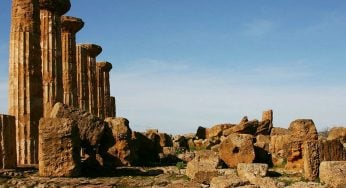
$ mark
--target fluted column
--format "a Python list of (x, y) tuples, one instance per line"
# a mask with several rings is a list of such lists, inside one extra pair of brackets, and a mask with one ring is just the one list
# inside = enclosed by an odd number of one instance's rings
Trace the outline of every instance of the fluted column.
[(43, 91), (43, 103), (44, 117), (48, 117), (52, 108), (56, 102), (63, 102), (62, 68), (61, 28), (61, 16), (69, 10), (71, 5), (69, 0), (39, 0), (40, 4), (41, 35), (42, 64)]
[(96, 64), (97, 90), (97, 101), (98, 113), (98, 117), (102, 118), (103, 119), (107, 117), (111, 117), (108, 115), (110, 114), (108, 106), (109, 106), (110, 102), (110, 89), (109, 76), (109, 72), (112, 68), (112, 64), (108, 62), (99, 62)]
[(77, 72), (77, 80), (78, 100), (78, 104), (79, 108), (85, 111), (89, 111), (89, 97), (88, 78), (88, 71), (87, 66), (88, 62), (87, 49), (82, 46), (83, 45), (78, 44), (76, 47), (76, 52)]
[(116, 100), (114, 96), (111, 96), (110, 99), (110, 103), (109, 107), (110, 111), (110, 116), (108, 117), (116, 117)]
[(84, 22), (78, 18), (67, 16), (62, 16), (61, 21), (61, 29), (62, 51), (62, 66), (63, 80), (62, 78), (63, 84), (63, 100), (64, 104), (71, 106), (78, 107), (77, 74), (76, 51), (76, 33), (84, 26)]
[(41, 62), (40, 39), (39, 0), (12, 0), (12, 12), (9, 57), (9, 86), (8, 97), (9, 101), (8, 106), (9, 115), (15, 116), (16, 120), (16, 139), (17, 143), (16, 147), (17, 155), (17, 161), (18, 165), (31, 164), (37, 163), (38, 128), (39, 120), (42, 116), (42, 85)]
[(88, 110), (89, 112), (95, 115), (97, 115), (97, 89), (96, 70), (96, 57), (102, 52), (102, 48), (100, 46), (93, 44), (82, 44), (82, 47), (86, 49), (87, 51), (87, 63), (88, 91), (89, 106)]

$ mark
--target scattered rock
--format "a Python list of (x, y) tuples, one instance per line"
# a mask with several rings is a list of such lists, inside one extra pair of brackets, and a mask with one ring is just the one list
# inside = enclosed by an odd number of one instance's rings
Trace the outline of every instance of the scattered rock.
[(271, 137), (274, 136), (281, 135), (285, 135), (289, 134), (289, 130), (285, 128), (275, 127), (271, 129), (270, 137), (271, 135)]
[(258, 176), (263, 177), (267, 175), (268, 167), (268, 165), (267, 164), (257, 163), (239, 163), (237, 166), (237, 172), (240, 177), (246, 177), (250, 175), (254, 176)]
[(255, 158), (255, 154), (253, 144), (253, 137), (252, 135), (244, 134), (231, 134), (220, 144), (219, 153), (220, 157), (225, 163), (228, 167), (236, 167), (238, 163), (252, 163)]
[(328, 135), (327, 140), (332, 140), (341, 139), (339, 140), (343, 143), (346, 143), (346, 127), (335, 127), (331, 129), (330, 128)]
[(217, 176), (218, 174), (217, 168), (219, 167), (220, 161), (219, 157), (218, 156), (215, 152), (208, 150), (203, 150), (205, 151), (201, 151), (197, 152), (195, 158), (187, 164), (186, 175), (193, 180), (200, 183), (206, 182), (209, 183), (212, 178)]
[(319, 147), (320, 161), (345, 161), (346, 159), (346, 149), (343, 145), (339, 139), (331, 140), (320, 139), (319, 142)]
[(216, 125), (210, 128), (206, 129), (206, 139), (210, 139), (214, 137), (221, 137), (223, 133), (223, 131), (236, 125), (232, 124), (219, 124), (217, 125)]
[(320, 163), (319, 174), (320, 172), (319, 177), (321, 182), (326, 184), (334, 188), (342, 188), (346, 187), (346, 161), (324, 161)]
[(116, 158), (120, 159), (121, 163), (125, 166), (129, 166), (133, 163), (134, 157), (134, 151), (132, 151), (132, 131), (129, 125), (129, 121), (127, 119), (118, 117), (120, 118), (106, 118), (105, 120), (108, 124), (112, 132), (112, 136), (113, 136), (115, 140), (115, 144), (110, 148), (108, 149), (107, 153)]
[(213, 177), (210, 183), (210, 187), (215, 188), (227, 188), (243, 186), (249, 184), (249, 182), (247, 179), (241, 178), (235, 175), (227, 175), (223, 176)]
[(304, 178), (310, 181), (313, 181), (317, 179), (318, 177), (320, 161), (319, 148), (319, 144), (317, 140), (312, 140), (314, 141), (305, 141), (303, 145), (303, 156), (304, 170), (303, 172)]
[(80, 137), (77, 122), (71, 119), (61, 118), (43, 118), (40, 120), (39, 131), (39, 175), (49, 177), (77, 177), (81, 174), (80, 143)]

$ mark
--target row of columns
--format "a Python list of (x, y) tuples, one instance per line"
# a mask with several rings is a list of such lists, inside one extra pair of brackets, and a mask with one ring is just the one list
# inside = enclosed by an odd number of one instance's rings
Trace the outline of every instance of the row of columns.
[(49, 116), (51, 110), (55, 103), (62, 102), (66, 104), (89, 112), (102, 118), (111, 117), (115, 117), (115, 102), (110, 95), (109, 73), (113, 66), (108, 62), (104, 62), (96, 63), (96, 57), (103, 51), (100, 46), (93, 44), (80, 44), (76, 45), (76, 33), (83, 28), (84, 23), (81, 19), (68, 16), (61, 16), (71, 8), (70, 0), (12, 0), (12, 13), (10, 43), (9, 78), (9, 104), (8, 108), (9, 114), (16, 117), (16, 140), (17, 162), (19, 165), (38, 164), (38, 127), (40, 118)]

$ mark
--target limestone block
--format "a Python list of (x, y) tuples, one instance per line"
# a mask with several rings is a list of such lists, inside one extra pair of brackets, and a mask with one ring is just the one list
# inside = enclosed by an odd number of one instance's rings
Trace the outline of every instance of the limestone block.
[(77, 122), (71, 119), (63, 118), (43, 118), (40, 120), (39, 133), (39, 175), (47, 177), (77, 177), (81, 174), (80, 155), (80, 149), (81, 151), (79, 132)]
[(220, 160), (218, 156), (215, 152), (209, 150), (205, 150), (203, 151), (199, 151), (196, 155), (194, 159), (187, 164), (186, 175), (189, 177), (193, 180), (200, 183), (206, 182), (210, 182), (212, 178), (217, 176), (219, 174), (218, 173), (217, 169), (220, 163)]
[(223, 141), (221, 143), (219, 150), (219, 154), (221, 159), (225, 162), (228, 167), (235, 167), (240, 163), (251, 163), (254, 161), (255, 157), (255, 153), (253, 143), (253, 137), (252, 135), (244, 134), (231, 134)]
[(303, 145), (303, 157), (304, 167), (303, 174), (305, 179), (312, 181), (316, 180), (318, 177), (320, 161), (319, 148), (319, 142), (316, 140), (312, 141), (305, 141)]
[(322, 162), (321, 162), (319, 170), (319, 177), (321, 182), (326, 184), (331, 187), (336, 188), (342, 188), (346, 187), (346, 161), (324, 161)]
[(123, 118), (106, 118), (105, 120), (108, 124), (112, 132), (112, 134), (115, 140), (115, 144), (112, 147), (108, 149), (108, 153), (113, 156), (119, 159), (124, 166), (129, 166), (133, 164), (134, 156), (134, 152), (132, 148), (132, 131), (130, 127), (129, 126), (129, 122), (127, 119)]
[(257, 176), (263, 177), (267, 175), (268, 168), (268, 164), (258, 163), (239, 163), (237, 166), (237, 172), (240, 177), (247, 177), (248, 175)]

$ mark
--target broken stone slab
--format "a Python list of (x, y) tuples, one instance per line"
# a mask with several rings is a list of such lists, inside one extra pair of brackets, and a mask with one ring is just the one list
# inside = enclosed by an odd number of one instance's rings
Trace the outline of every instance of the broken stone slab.
[(70, 107), (61, 103), (56, 103), (53, 108), (50, 115), (51, 118), (70, 118), (77, 122), (81, 141), (81, 147), (85, 149), (86, 153), (90, 154), (94, 154), (96, 149), (98, 149), (100, 144), (106, 144), (108, 145), (103, 147), (110, 146), (115, 143), (112, 143), (112, 138), (108, 141), (103, 140), (103, 142), (101, 143), (101, 139), (107, 139), (103, 137), (108, 129), (107, 123), (95, 116), (89, 113), (73, 107)]
[(0, 164), (0, 168), (5, 169), (12, 169), (16, 168), (17, 163), (16, 160), (16, 129), (15, 118), (14, 116), (4, 115), (0, 114)]
[(318, 136), (316, 128), (314, 123), (313, 120), (309, 119), (299, 119), (294, 121), (293, 121), (288, 129), (290, 133), (290, 140), (288, 154), (287, 160), (287, 164), (285, 167), (288, 169), (294, 169), (298, 171), (302, 171), (304, 167), (303, 158), (302, 159), (303, 153), (303, 148), (302, 146), (305, 141), (311, 141), (318, 140)]
[(322, 161), (319, 168), (319, 177), (321, 182), (326, 184), (331, 187), (336, 188), (342, 188), (346, 187), (346, 161)]
[(201, 151), (197, 152), (195, 158), (187, 164), (186, 175), (194, 181), (196, 182), (203, 183), (209, 183), (213, 177), (219, 176), (218, 175), (218, 170), (217, 170), (220, 164), (220, 160), (217, 154), (214, 152), (210, 150), (203, 150), (205, 151)]
[(223, 131), (232, 127), (236, 125), (233, 124), (217, 124), (219, 125), (215, 125), (210, 128), (207, 128), (206, 131), (206, 137), (204, 138), (209, 139), (210, 139), (214, 137), (221, 137), (223, 133)]
[(46, 177), (76, 177), (80, 176), (81, 172), (81, 165), (80, 150), (81, 152), (79, 132), (77, 122), (71, 119), (65, 118), (43, 118), (40, 120), (39, 133), (39, 175)]
[(304, 178), (310, 181), (313, 181), (317, 179), (318, 177), (320, 161), (319, 148), (319, 142), (316, 140), (312, 141), (305, 141), (303, 145), (303, 158), (304, 168), (303, 172)]
[(255, 153), (253, 143), (253, 136), (248, 134), (231, 134), (220, 144), (219, 153), (221, 160), (223, 160), (228, 167), (235, 167), (240, 163), (251, 163), (254, 161), (255, 157)]
[(342, 141), (338, 139), (330, 140), (320, 139), (319, 142), (319, 147), (320, 161), (345, 161), (346, 159), (346, 147), (340, 142)]
[(239, 163), (237, 166), (237, 172), (240, 177), (244, 177), (244, 178), (248, 176), (249, 175), (263, 177), (267, 175), (268, 168), (268, 164), (258, 163)]
[(108, 149), (107, 153), (114, 157), (119, 158), (122, 163), (123, 166), (129, 166), (133, 164), (134, 152), (132, 148), (132, 131), (129, 125), (129, 121), (125, 118), (119, 118), (106, 118), (105, 120), (108, 124), (112, 132), (112, 134), (115, 140), (115, 144), (110, 148)]

